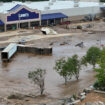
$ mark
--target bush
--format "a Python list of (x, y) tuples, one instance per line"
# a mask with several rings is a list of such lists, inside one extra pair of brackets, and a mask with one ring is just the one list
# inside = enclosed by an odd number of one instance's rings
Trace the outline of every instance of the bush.
[(100, 2), (105, 2), (105, 0), (100, 0)]
[(97, 90), (105, 91), (105, 86), (102, 85), (102, 83), (101, 85), (99, 81), (96, 81), (93, 86), (95, 86), (93, 87)]
[(77, 95), (76, 94), (72, 94), (74, 95), (72, 96), (75, 100), (78, 99)]
[(12, 95), (8, 96), (8, 99), (19, 99), (19, 100), (23, 99), (22, 95), (18, 94), (10, 94)]
[(99, 89), (100, 85), (99, 87), (99, 83), (100, 82), (96, 81), (93, 86), (95, 89)]
[(105, 22), (105, 18), (103, 18), (103, 22)]
[(77, 29), (82, 29), (82, 27), (83, 26), (79, 25), (78, 24)]

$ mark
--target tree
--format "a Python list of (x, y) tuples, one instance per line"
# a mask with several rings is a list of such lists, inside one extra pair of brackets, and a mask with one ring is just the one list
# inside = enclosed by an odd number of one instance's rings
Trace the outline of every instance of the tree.
[(45, 83), (44, 82), (45, 78), (46, 70), (38, 68), (37, 70), (36, 68), (36, 71), (29, 72), (28, 75), (28, 79), (29, 77), (30, 81), (31, 79), (34, 84), (39, 86), (40, 90), (40, 94), (42, 95), (43, 94), (45, 87), (44, 89)]
[(92, 47), (90, 48), (89, 48), (86, 54), (87, 55), (83, 57), (82, 60), (83, 60), (82, 63), (86, 64), (87, 63), (91, 64), (91, 66), (92, 64), (94, 69), (97, 62), (101, 57), (101, 50), (97, 47)]
[(62, 76), (65, 80), (65, 84), (66, 84), (68, 79), (71, 79), (73, 75), (75, 76), (78, 81), (79, 77), (81, 64), (81, 61), (79, 60), (77, 55), (73, 55), (75, 56), (70, 57), (66, 60), (63, 58), (60, 59), (56, 61), (56, 64), (54, 69), (61, 75), (59, 76)]
[(66, 60), (64, 58), (60, 58), (62, 59), (57, 60), (54, 68), (60, 75), (61, 76), (65, 79), (65, 84), (67, 84), (67, 82), (69, 75), (66, 63)]
[(105, 63), (105, 49), (104, 47), (101, 51), (101, 57), (98, 63), (100, 63), (98, 64), (102, 63), (100, 64)]
[(101, 63), (103, 64), (100, 64), (100, 68), (94, 70), (97, 72), (96, 76), (97, 80), (95, 84), (94, 85), (95, 88), (97, 89), (97, 88), (101, 90), (104, 90), (105, 92), (105, 63)]
[(78, 55), (74, 55), (73, 57), (72, 55), (72, 62), (71, 60), (73, 67), (73, 73), (77, 80), (79, 79), (79, 77), (81, 66), (81, 62), (78, 58)]
[(99, 66), (100, 67), (94, 70), (97, 72), (96, 76), (97, 80), (94, 85), (95, 88), (101, 90), (105, 91), (105, 49), (104, 47), (101, 51), (101, 58), (98, 62)]
[(100, 0), (100, 2), (105, 2), (105, 0)]
[(73, 74), (78, 81), (79, 77), (81, 65), (81, 61), (78, 59), (78, 55), (73, 55), (70, 59), (69, 57), (67, 61), (68, 69), (70, 72), (71, 76), (73, 76)]

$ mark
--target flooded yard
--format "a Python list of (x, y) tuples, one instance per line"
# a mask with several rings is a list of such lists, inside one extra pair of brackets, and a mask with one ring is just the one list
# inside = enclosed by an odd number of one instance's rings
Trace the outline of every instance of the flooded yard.
[[(45, 88), (45, 93), (47, 97), (41, 98), (43, 99), (37, 98), (33, 99), (29, 99), (31, 103), (33, 102), (33, 104), (28, 103), (27, 102), (26, 100), (25, 104), (21, 104), (23, 105), (38, 105), (34, 103), (48, 102), (50, 96), (51, 100), (54, 99), (60, 99), (62, 98), (71, 96), (73, 94), (77, 93), (81, 91), (85, 88), (93, 84), (95, 80), (95, 75), (96, 73), (92, 70), (92, 66), (88, 65), (87, 67), (82, 67), (80, 74), (80, 77), (78, 81), (74, 78), (71, 79), (65, 87), (64, 83), (64, 79), (54, 70), (55, 62), (57, 60), (62, 57), (70, 57), (75, 54), (77, 54), (79, 57), (80, 58), (85, 55), (87, 50), (92, 46), (97, 46), (101, 48), (101, 44), (105, 45), (105, 34), (103, 33), (90, 33), (90, 34), (87, 32), (78, 31), (69, 35), (69, 32), (66, 34), (63, 33), (62, 35), (54, 36), (42, 36), (39, 38), (40, 36), (35, 36), (34, 34), (35, 39), (30, 40), (25, 44), (28, 45), (41, 47), (45, 46), (50, 47), (48, 46), (53, 47), (53, 52), (52, 56), (37, 56), (33, 54), (21, 53), (16, 53), (10, 61), (11, 62), (5, 63), (3, 63), (0, 57), (0, 96), (2, 97), (6, 97), (10, 95), (10, 94), (17, 93), (26, 94), (24, 95), (30, 94), (39, 95), (39, 91), (38, 87), (33, 84), (28, 78), (28, 75), (29, 71), (33, 71), (37, 69), (35, 68), (39, 68), (46, 69)], [(79, 43), (82, 42), (83, 42), (84, 46), (83, 48), (74, 46)], [(6, 39), (2, 39), (5, 40), (1, 42), (4, 44), (0, 44), (1, 48), (3, 45), (7, 45), (7, 43), (5, 43)], [(2, 34), (1, 38), (4, 38), (4, 37)], [(24, 102), (25, 101), (21, 102), (24, 103)], [(7, 39), (8, 42), (8, 37)]]
[(95, 72), (90, 69), (85, 67), (81, 70), (80, 77), (79, 81), (75, 80), (73, 77), (67, 85), (66, 87), (64, 84), (64, 79), (58, 75), (54, 69), (55, 63), (56, 60), (62, 57), (68, 57), (74, 54), (78, 54), (80, 57), (84, 55), (86, 50), (85, 48), (82, 49), (78, 47), (74, 47), (70, 45), (66, 46), (56, 47), (53, 48), (53, 55), (51, 56), (37, 56), (30, 54), (25, 54), (19, 53), (14, 56), (9, 63), (4, 63), (0, 62), (0, 94), (4, 96), (11, 94), (9, 93), (17, 92), (25, 94), (33, 93), (36, 94), (38, 93), (38, 88), (28, 80), (28, 73), (29, 71), (33, 71), (37, 68), (42, 68), (47, 70), (47, 72), (45, 80), (45, 92), (48, 96), (56, 98), (60, 98), (72, 95), (73, 93), (77, 93), (86, 87), (92, 84), (95, 80), (94, 76)]

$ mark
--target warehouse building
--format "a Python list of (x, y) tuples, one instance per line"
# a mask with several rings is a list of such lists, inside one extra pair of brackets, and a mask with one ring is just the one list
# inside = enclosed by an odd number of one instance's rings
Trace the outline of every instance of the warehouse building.
[(44, 26), (54, 24), (58, 24), (62, 22), (66, 19), (67, 21), (67, 19), (71, 20), (75, 19), (79, 19), (79, 17), (81, 18), (83, 16), (91, 14), (94, 15), (100, 15), (102, 11), (101, 12), (100, 5), (100, 4), (96, 2), (81, 2), (67, 1), (62, 1), (50, 0), (52, 1), (35, 2), (24, 2), (26, 3), (18, 2), (4, 3), (0, 3), (0, 31), (4, 31), (14, 29), (24, 28), (28, 28), (38, 26)]

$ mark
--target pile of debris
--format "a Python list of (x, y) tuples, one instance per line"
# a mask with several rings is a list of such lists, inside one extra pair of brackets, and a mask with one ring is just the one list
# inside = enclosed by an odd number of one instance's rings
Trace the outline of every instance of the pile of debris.
[[(82, 101), (87, 97), (85, 96), (93, 90), (93, 86), (89, 86), (91, 87), (84, 89), (82, 93), (80, 93), (77, 95), (75, 94), (68, 98), (62, 99), (59, 100), (54, 103), (46, 104), (39, 104), (42, 105), (74, 105)], [(88, 104), (87, 103), (87, 105), (88, 105)], [(101, 104), (100, 103), (100, 105), (101, 105)]]
[(88, 102), (84, 105), (105, 105), (103, 102), (99, 101), (94, 103)]
[(57, 32), (50, 28), (46, 27), (42, 27), (41, 30), (41, 32), (45, 35), (56, 35), (57, 33)]

